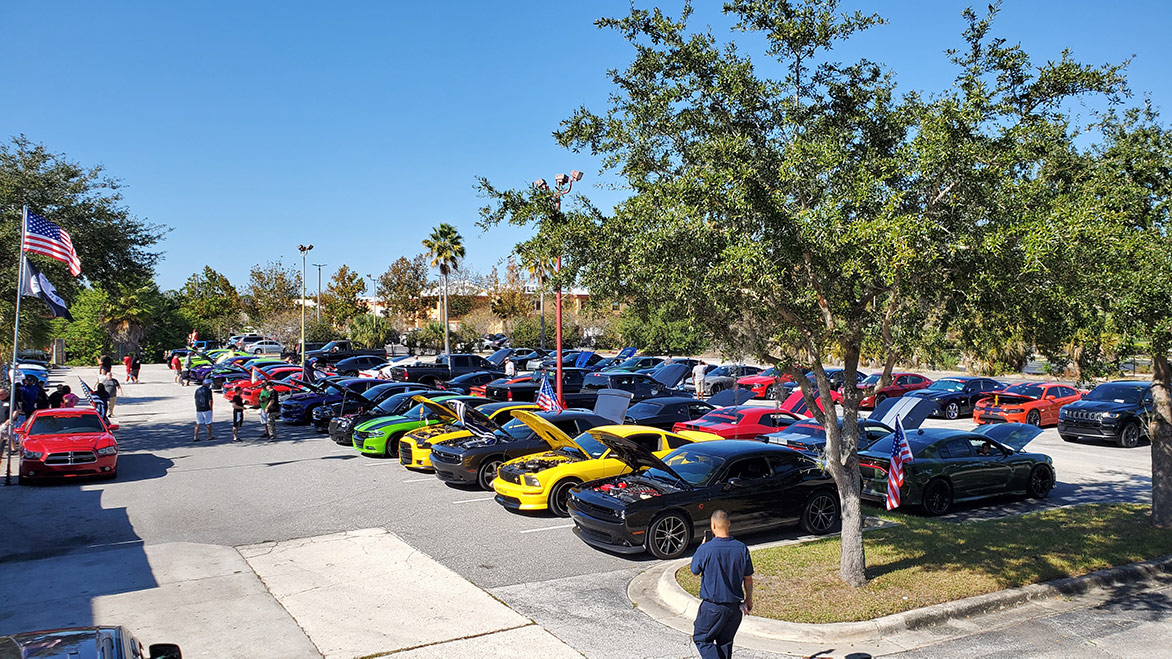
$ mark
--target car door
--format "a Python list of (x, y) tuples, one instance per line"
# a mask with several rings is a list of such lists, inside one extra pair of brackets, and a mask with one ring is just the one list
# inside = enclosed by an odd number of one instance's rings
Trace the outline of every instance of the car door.
[(768, 490), (765, 496), (766, 501), (761, 513), (761, 525), (791, 524), (797, 522), (810, 490), (809, 486), (803, 486), (803, 471), (811, 466), (810, 462), (795, 452), (784, 452), (767, 456), (772, 472)]
[(766, 508), (772, 504), (768, 499), (771, 489), (770, 479), (772, 472), (766, 457), (762, 455), (739, 458), (731, 461), (719, 481), (712, 504), (712, 510), (723, 509), (728, 513), (732, 528), (735, 533), (761, 526), (766, 518)]
[(961, 436), (950, 439), (938, 445), (938, 457), (943, 464), (944, 473), (948, 475), (953, 484), (953, 498), (958, 499), (976, 496), (982, 490), (983, 472), (986, 462), (975, 454), (969, 436)]
[[(1013, 466), (1009, 459), (1009, 454), (997, 443), (983, 436), (978, 436), (970, 438), (970, 446), (979, 465), (972, 480), (970, 496), (983, 496), (997, 494), (1006, 492), (1013, 477)], [(954, 497), (960, 496), (954, 493)]]

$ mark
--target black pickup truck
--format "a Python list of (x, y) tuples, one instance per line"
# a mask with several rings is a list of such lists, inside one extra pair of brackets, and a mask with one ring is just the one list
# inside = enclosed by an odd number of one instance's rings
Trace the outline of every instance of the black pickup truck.
[[(656, 397), (680, 395), (672, 390), (689, 372), (687, 365), (671, 365), (671, 369), (665, 369), (655, 375), (632, 373), (602, 373), (576, 368), (562, 368), (563, 396), (566, 406), (572, 408), (593, 408), (599, 392), (603, 389), (617, 389), (630, 392), (634, 402)], [(554, 383), (557, 372), (553, 367), (536, 371), (532, 377), (496, 381), (486, 386), (486, 398), (503, 401), (534, 401), (542, 379), (547, 378)]]
[(318, 349), (309, 351), (305, 355), (306, 361), (316, 360), (315, 364), (322, 365), (333, 364), (351, 357), (370, 355), (386, 358), (386, 348), (369, 349), (355, 342), (348, 340), (333, 340)]
[(491, 371), (503, 374), (503, 369), (498, 365), (478, 355), (470, 354), (441, 354), (436, 359), (433, 365), (416, 361), (414, 364), (391, 367), (390, 374), (393, 381), (416, 382), (432, 386), (465, 374), (480, 371)]

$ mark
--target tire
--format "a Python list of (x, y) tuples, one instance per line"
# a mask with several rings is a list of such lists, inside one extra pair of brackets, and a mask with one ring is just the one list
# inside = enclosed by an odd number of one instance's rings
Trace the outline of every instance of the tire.
[(770, 385), (767, 390), (764, 398), (767, 400), (776, 400), (778, 392), (778, 387), (775, 385)]
[(1055, 475), (1052, 469), (1047, 465), (1039, 464), (1034, 466), (1030, 473), (1027, 485), (1027, 495), (1031, 498), (1040, 499), (1046, 497), (1055, 484)]
[(674, 559), (686, 552), (692, 540), (692, 524), (679, 512), (669, 512), (657, 518), (649, 525), (645, 542), (646, 549), (655, 557), (661, 559)]
[(253, 353), (254, 355), (258, 355), (262, 354), (262, 353), (261, 349), (255, 349)]
[(957, 419), (960, 415), (960, 411), (959, 404), (954, 401), (949, 403), (948, 403), (945, 409), (945, 415), (947, 419), (952, 420)]
[(1041, 427), (1041, 416), (1039, 410), (1031, 410), (1028, 414), (1026, 419), (1026, 423), (1033, 426), (1037, 427)]
[(1138, 446), (1141, 433), (1139, 425), (1137, 421), (1130, 421), (1120, 433), (1117, 440), (1119, 446), (1123, 448), (1134, 448)]
[(498, 456), (485, 459), (478, 470), (477, 475), (477, 484), (482, 490), (489, 491), (493, 491), (492, 483), (496, 476), (498, 470), (505, 460)]
[(707, 388), (705, 393), (710, 397), (724, 390), (726, 388), (720, 384), (715, 384), (709, 388)]
[(1075, 436), (1067, 435), (1061, 435), (1060, 433), (1060, 438), (1065, 442), (1074, 442), (1078, 440)]
[(881, 403), (887, 399), (887, 395), (883, 393), (880, 393), (875, 396), (874, 401), (874, 407), (878, 407)]
[(922, 497), (922, 505), (927, 515), (932, 516), (938, 516), (946, 514), (951, 509), (953, 498), (952, 489), (948, 482), (941, 479), (937, 479), (930, 482), (924, 490)]
[(582, 482), (577, 479), (569, 478), (558, 482), (551, 489), (549, 496), (547, 505), (550, 512), (559, 517), (568, 517), (569, 515), (567, 504), (570, 490)]
[(839, 503), (836, 493), (830, 490), (820, 490), (813, 493), (803, 508), (800, 520), (800, 528), (807, 533), (817, 535), (823, 535), (832, 531), (839, 522)]
[(391, 435), (388, 439), (384, 449), (384, 458), (398, 460), (399, 456), (399, 437), (396, 435)]

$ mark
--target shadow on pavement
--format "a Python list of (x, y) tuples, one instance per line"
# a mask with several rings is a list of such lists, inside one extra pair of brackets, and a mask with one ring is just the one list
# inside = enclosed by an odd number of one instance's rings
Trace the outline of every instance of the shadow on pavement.
[[(217, 411), (218, 418), (212, 424), (213, 441), (209, 442), (205, 429), (201, 428), (198, 442), (193, 441), (194, 421), (151, 422), (146, 420), (127, 422), (115, 434), (121, 451), (154, 451), (178, 448), (197, 449), (201, 447), (232, 442), (232, 428), (226, 412)], [(302, 442), (329, 438), (316, 432), (309, 426), (291, 426), (279, 423), (277, 427), (277, 442)], [(239, 435), (244, 444), (263, 442), (260, 437), (264, 429), (254, 415), (248, 415)]]

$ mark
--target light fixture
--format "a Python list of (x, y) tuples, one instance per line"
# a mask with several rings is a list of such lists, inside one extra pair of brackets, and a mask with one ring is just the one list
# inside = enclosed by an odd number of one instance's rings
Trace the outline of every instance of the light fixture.
[(541, 190), (549, 190), (548, 185), (545, 179), (541, 178), (533, 181), (533, 186)]

